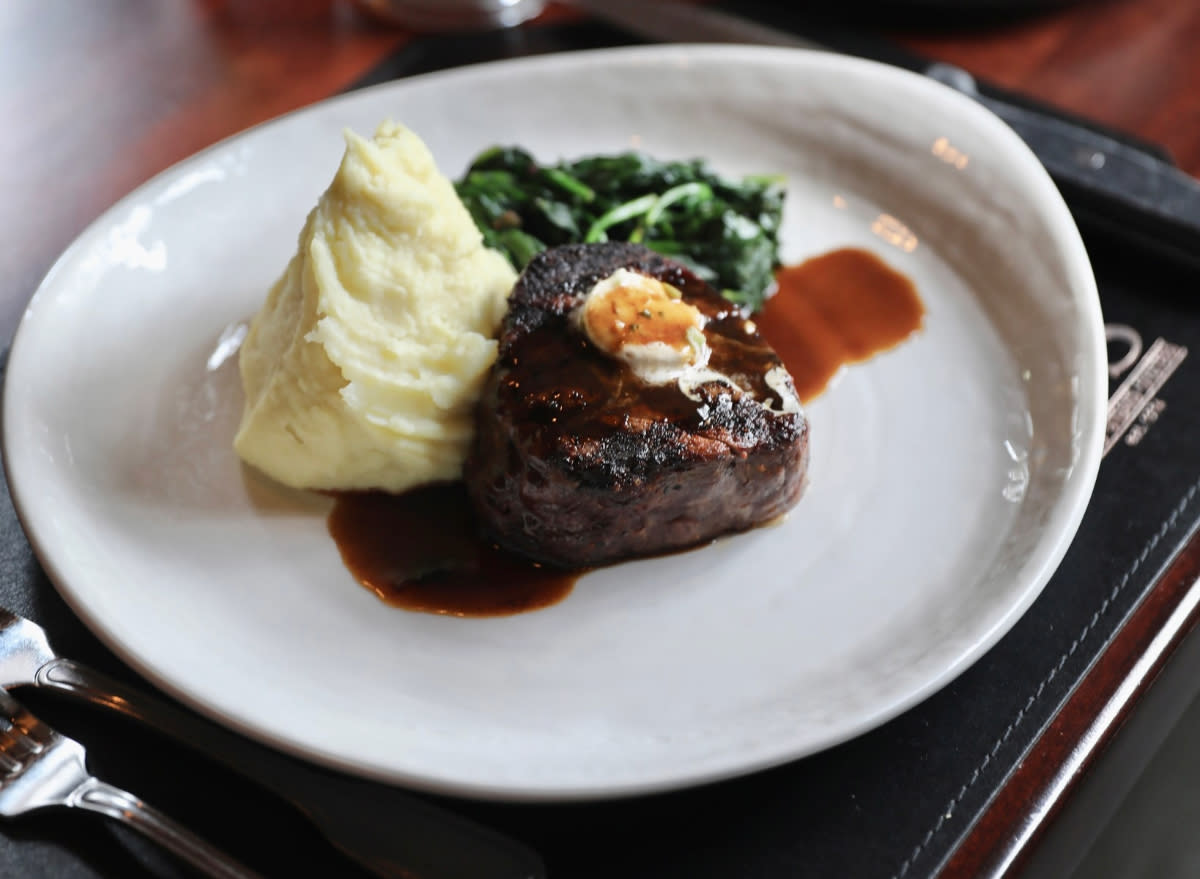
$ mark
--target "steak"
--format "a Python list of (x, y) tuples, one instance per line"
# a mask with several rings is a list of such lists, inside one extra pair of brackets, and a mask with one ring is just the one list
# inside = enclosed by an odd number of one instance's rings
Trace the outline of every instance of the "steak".
[[(510, 550), (540, 562), (576, 569), (689, 547), (769, 521), (789, 510), (801, 498), (808, 458), (808, 428), (789, 374), (743, 312), (685, 267), (633, 243), (604, 243), (557, 247), (537, 255), (518, 278), (500, 334), (498, 358), (488, 378), (478, 409), (476, 434), (464, 471), (468, 491), (486, 536)], [(671, 296), (698, 309), (707, 319), (702, 331), (710, 353), (706, 368), (658, 385), (641, 380), (629, 364), (599, 349), (579, 327), (578, 310), (596, 284), (625, 268), (669, 284)]]

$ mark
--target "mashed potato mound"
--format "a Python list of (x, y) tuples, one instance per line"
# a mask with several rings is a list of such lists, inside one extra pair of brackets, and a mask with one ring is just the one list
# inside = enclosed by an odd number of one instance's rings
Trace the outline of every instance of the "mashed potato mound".
[(495, 338), (516, 275), (502, 255), (484, 247), (479, 233), (448, 179), (440, 174), (428, 149), (416, 135), (396, 123), (383, 123), (370, 141), (347, 131), (347, 150), (335, 178), (307, 219), (295, 254), (253, 321), (239, 355), (246, 407), (233, 445), (242, 459), (284, 484), (299, 488), (404, 490), (420, 483), (458, 478), (473, 431), (473, 409), (498, 347)]

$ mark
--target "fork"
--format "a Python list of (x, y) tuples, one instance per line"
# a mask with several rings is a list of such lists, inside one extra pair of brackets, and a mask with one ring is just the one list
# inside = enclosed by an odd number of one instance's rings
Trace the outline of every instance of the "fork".
[(0, 815), (10, 819), (36, 810), (57, 806), (84, 809), (124, 822), (215, 879), (254, 879), (258, 876), (165, 815), (128, 792), (98, 779), (87, 771), (85, 749), (79, 742), (57, 732), (36, 717), (4, 690), (0, 690)]
[(75, 661), (57, 654), (50, 644), (44, 628), (0, 606), (0, 688), (28, 685), (46, 689), (134, 718), (220, 762), (279, 795), (296, 807), (333, 845), (369, 871), (386, 879), (448, 879), (467, 876), (487, 876), (496, 879), (545, 879), (545, 867), (539, 855), (517, 840), (393, 787), (327, 771), (258, 744)]

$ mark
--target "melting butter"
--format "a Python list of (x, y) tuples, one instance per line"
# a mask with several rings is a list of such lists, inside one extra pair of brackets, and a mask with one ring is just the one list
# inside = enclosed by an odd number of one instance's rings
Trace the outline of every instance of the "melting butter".
[(649, 384), (665, 384), (678, 379), (686, 373), (706, 365), (712, 352), (703, 331), (707, 319), (697, 308), (683, 301), (677, 289), (656, 279), (626, 268), (622, 268), (595, 284), (574, 312), (575, 320), (592, 344), (607, 355), (626, 362), (638, 378)]

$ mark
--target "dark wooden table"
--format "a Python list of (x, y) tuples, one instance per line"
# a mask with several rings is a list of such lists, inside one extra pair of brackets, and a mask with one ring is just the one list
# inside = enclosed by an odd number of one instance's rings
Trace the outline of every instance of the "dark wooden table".
[[(369, 19), (349, 0), (122, 0), (6, 0), (0, 7), (0, 166), (4, 185), (0, 189), (0, 331), (7, 344), (27, 300), (58, 254), (111, 203), (153, 175), (201, 148), (261, 121), (338, 93), (415, 36)], [(1167, 0), (1117, 0), (1077, 4), (1045, 12), (970, 21), (952, 13), (886, 17), (889, 35), (926, 57), (953, 62), (994, 83), (1167, 147), (1183, 170), (1200, 173), (1200, 4)], [(1132, 616), (964, 841), (944, 875), (963, 876), (1018, 868), (1182, 639), (1194, 627), (1200, 541), (1194, 540)], [(571, 13), (551, 7), (540, 23), (568, 20)]]

